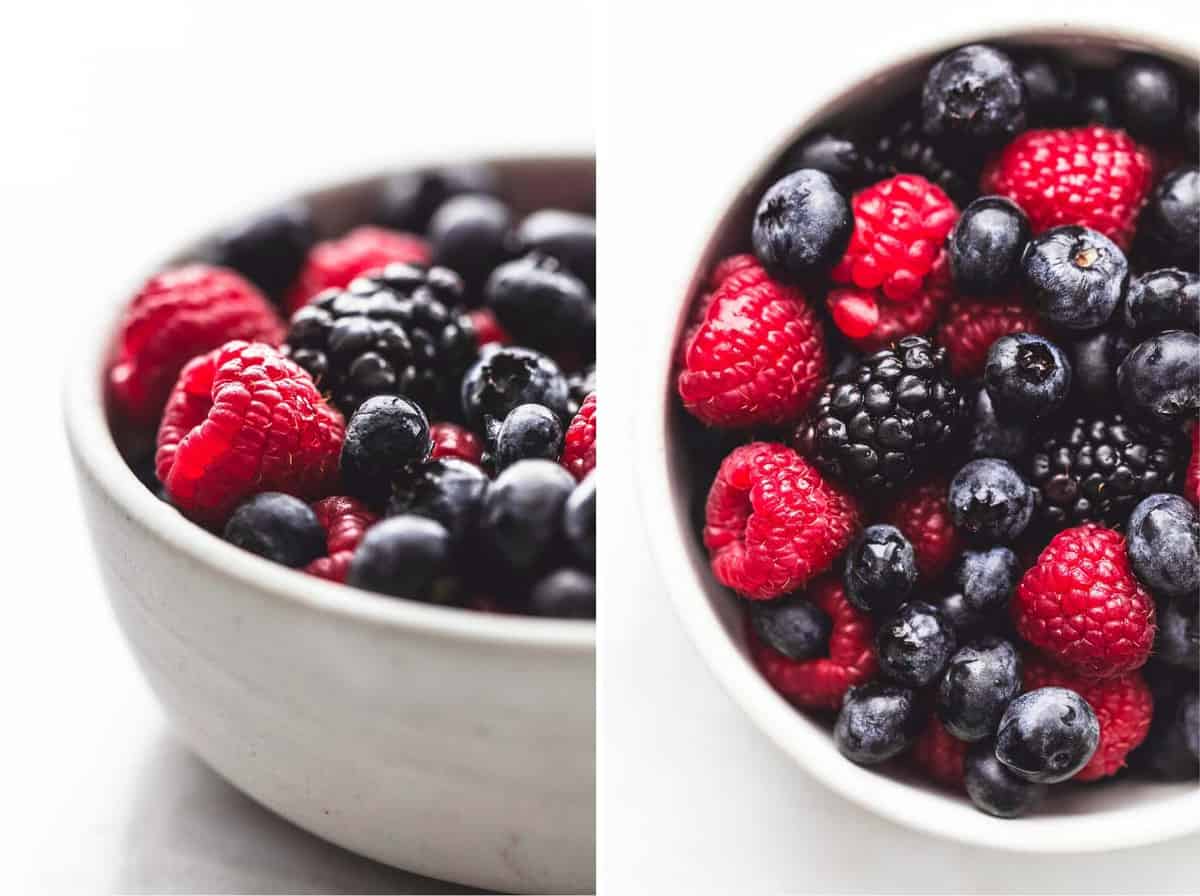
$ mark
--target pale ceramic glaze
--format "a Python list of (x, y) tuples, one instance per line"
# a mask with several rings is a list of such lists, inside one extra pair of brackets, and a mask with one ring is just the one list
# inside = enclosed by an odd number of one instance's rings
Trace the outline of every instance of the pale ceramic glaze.
[[(893, 63), (846, 78), (847, 91), (804, 108), (785, 106), (798, 123), (757, 170), (731, 184), (726, 212), (680, 276), (676, 300), (665, 302), (650, 323), (654, 333), (642, 358), (641, 375), (652, 397), (640, 406), (638, 425), (638, 470), (647, 528), (662, 575), (686, 629), (718, 679), (747, 714), (786, 754), (840, 795), (881, 816), (923, 832), (966, 843), (1016, 851), (1045, 853), (1095, 851), (1137, 846), (1200, 830), (1200, 788), (1190, 784), (1163, 784), (1126, 779), (1103, 786), (1060, 786), (1034, 815), (1018, 820), (999, 820), (977, 811), (965, 796), (936, 789), (921, 778), (857, 766), (838, 754), (829, 728), (794, 708), (765, 682), (748, 659), (738, 600), (714, 581), (688, 513), (695, 485), (688, 478), (673, 376), (673, 349), (715, 260), (747, 246), (752, 212), (778, 157), (799, 135), (851, 115), (869, 115), (918, 81), (932, 60), (954, 46), (982, 40), (1049, 46), (1091, 63), (1105, 64), (1114, 59), (1118, 48), (1146, 49), (1195, 67), (1195, 49), (1128, 29), (1072, 28), (1008, 28), (959, 34), (920, 47), (890, 47)], [(783, 133), (774, 122), (765, 122), (764, 133)], [(1004, 17), (979, 9), (986, 21)]]
[[(117, 453), (102, 405), (102, 373), (116, 318), (132, 290), (111, 300), (74, 359), (65, 389), (66, 422), (83, 500), (110, 601), (137, 660), (180, 737), (217, 772), (253, 798), (300, 826), (348, 849), (413, 872), (488, 889), (521, 892), (584, 892), (595, 888), (595, 626), (592, 622), (534, 619), (444, 608), (380, 596), (306, 576), (232, 547), (181, 517), (138, 482)], [(575, 208), (592, 193), (594, 163), (580, 158), (496, 162), (518, 214), (545, 205)], [(365, 217), (375, 178), (311, 194), (320, 232), (330, 235)], [(203, 242), (180, 256), (204, 252)]]

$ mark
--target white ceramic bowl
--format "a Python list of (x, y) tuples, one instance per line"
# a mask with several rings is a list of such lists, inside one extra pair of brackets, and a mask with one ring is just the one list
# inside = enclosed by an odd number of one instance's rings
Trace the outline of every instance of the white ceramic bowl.
[[(84, 503), (109, 598), (142, 669), (181, 738), (216, 771), (259, 802), (323, 838), (371, 858), (422, 874), (495, 890), (526, 892), (579, 892), (594, 889), (595, 836), (594, 623), (516, 617), (438, 607), (369, 593), (306, 576), (240, 550), (190, 523), (143, 487), (120, 458), (105, 418), (101, 384), (115, 321), (131, 291), (108, 300), (68, 373), (65, 401), (67, 427)], [(590, 159), (497, 161), (501, 181), (518, 212), (547, 205), (576, 208), (593, 194), (594, 164)], [(375, 178), (311, 194), (319, 230), (330, 235), (364, 219)]]
[(1189, 784), (1163, 784), (1124, 779), (1099, 786), (1060, 786), (1037, 813), (1019, 820), (1000, 820), (978, 812), (965, 797), (936, 789), (914, 776), (856, 766), (837, 753), (828, 727), (794, 708), (765, 682), (748, 658), (737, 598), (714, 581), (689, 513), (698, 488), (690, 478), (672, 372), (673, 350), (689, 312), (716, 260), (747, 247), (753, 209), (780, 154), (799, 136), (846, 115), (868, 115), (917, 83), (932, 60), (953, 46), (984, 40), (1052, 47), (1077, 59), (1105, 65), (1122, 49), (1146, 49), (1195, 67), (1196, 50), (1144, 34), (1072, 27), (963, 33), (896, 56), (893, 62), (849, 81), (846, 91), (797, 112), (797, 128), (738, 186), (705, 246), (699, 247), (691, 269), (680, 277), (677, 301), (664, 303), (640, 373), (654, 399), (643, 403), (638, 421), (640, 490), (654, 553), (686, 630), (723, 686), (748, 715), (786, 754), (840, 795), (896, 823), (960, 842), (1009, 850), (1044, 853), (1110, 850), (1150, 843), (1200, 829), (1200, 788)]

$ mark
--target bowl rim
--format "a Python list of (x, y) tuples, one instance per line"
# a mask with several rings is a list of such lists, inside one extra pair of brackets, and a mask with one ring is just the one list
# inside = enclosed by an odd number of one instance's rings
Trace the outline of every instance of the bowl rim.
[[(545, 653), (583, 656), (595, 653), (596, 627), (594, 620), (554, 619), (492, 613), (435, 605), (377, 594), (343, 584), (331, 582), (280, 565), (229, 544), (160, 501), (136, 477), (120, 455), (105, 412), (103, 382), (111, 341), (124, 306), (148, 273), (89, 310), (86, 325), (77, 338), (63, 376), (62, 406), (66, 433), (77, 474), (90, 477), (102, 494), (164, 549), (176, 551), (219, 576), (227, 576), (271, 599), (298, 605), (345, 622), (409, 632), (445, 640), (509, 648), (536, 649)], [(438, 164), (466, 161), (511, 165), (558, 161), (584, 161), (592, 157), (579, 154), (543, 155), (438, 159)], [(304, 198), (378, 180), (380, 171), (341, 179), (295, 193)], [(384, 173), (397, 173), (421, 167), (415, 162)], [(173, 263), (169, 257), (148, 269), (153, 272)]]
[(1033, 816), (1012, 821), (994, 818), (978, 811), (965, 798), (951, 802), (947, 795), (846, 761), (836, 750), (826, 728), (799, 711), (769, 686), (724, 626), (706, 593), (707, 559), (695, 544), (684, 503), (673, 490), (671, 423), (674, 400), (672, 369), (675, 347), (693, 295), (706, 272), (698, 268), (713, 251), (726, 222), (748, 188), (765, 177), (783, 151), (856, 88), (918, 58), (972, 42), (1071, 39), (1145, 48), (1176, 59), (1194, 59), (1198, 54), (1196, 45), (1139, 27), (1114, 24), (1064, 25), (1047, 14), (1043, 22), (1018, 19), (944, 32), (936, 39), (900, 41), (883, 60), (849, 71), (843, 87), (807, 102), (792, 126), (776, 134), (753, 172), (725, 189), (712, 226), (674, 281), (674, 299), (649, 310), (639, 382), (650, 383), (656, 397), (640, 403), (634, 429), (639, 444), (635, 466), (640, 501), (652, 554), (685, 631), (722, 687), (758, 728), (788, 756), (833, 791), (866, 810), (905, 827), (969, 845), (1022, 853), (1076, 853), (1133, 848), (1200, 831), (1200, 786), (1181, 793), (1179, 786), (1148, 805), (1108, 808), (1084, 814)]

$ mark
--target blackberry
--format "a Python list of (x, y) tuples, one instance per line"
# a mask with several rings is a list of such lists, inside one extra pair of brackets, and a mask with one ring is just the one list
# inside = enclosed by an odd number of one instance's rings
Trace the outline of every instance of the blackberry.
[(463, 375), (478, 353), (471, 325), (459, 309), (462, 293), (462, 281), (451, 270), (435, 267), (427, 269), (405, 264), (392, 264), (376, 275), (357, 278), (344, 290), (328, 290), (293, 315), (287, 338), (287, 354), (313, 376), (319, 386), (348, 418), (366, 398), (377, 394), (402, 395), (415, 401), (434, 420), (458, 419), (458, 388)]
[(904, 484), (919, 470), (938, 458), (936, 449), (951, 442), (963, 427), (966, 411), (965, 398), (948, 374), (946, 351), (922, 336), (905, 336), (889, 347), (865, 358), (853, 372), (832, 379), (823, 390), (809, 419), (797, 428), (794, 438), (797, 448), (826, 472), (860, 494), (884, 491)]
[(883, 136), (876, 142), (869, 164), (874, 180), (880, 180), (902, 173), (919, 174), (940, 188), (962, 208), (977, 196), (978, 171), (964, 170), (978, 165), (956, 167), (948, 164), (938, 147), (923, 134), (918, 123), (910, 118), (902, 122), (897, 129)]
[(1087, 522), (1096, 522), (1122, 529), (1135, 506), (1150, 493), (1177, 491), (1187, 452), (1185, 441), (1177, 432), (1156, 430), (1128, 422), (1121, 413), (1106, 416), (1074, 418), (1046, 429), (1036, 441), (1023, 470), (1035, 493), (1035, 520), (1055, 531)]

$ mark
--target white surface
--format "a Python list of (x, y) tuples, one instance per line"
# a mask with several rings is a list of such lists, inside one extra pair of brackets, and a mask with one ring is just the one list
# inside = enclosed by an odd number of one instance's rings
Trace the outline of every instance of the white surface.
[[(0, 755), (6, 809), (0, 827), (5, 856), (0, 878), (3, 892), (374, 892), (431, 891), (437, 887), (325, 846), (250, 804), (184, 754), (169, 735), (116, 630), (101, 593), (69, 469), (57, 404), (59, 371), (76, 309), (99, 300), (182, 239), (245, 208), (311, 184), (402, 162), (487, 150), (587, 149), (592, 141), (586, 8), (559, 3), (428, 5), (346, 2), (308, 14), (296, 3), (53, 3), (6, 5), (0, 15), (0, 105), (6, 132), (0, 176), (0, 256), (3, 260), (6, 334), (0, 365), (5, 397), (0, 453), (5, 505), (0, 530), (8, 571), (0, 649), (6, 723)], [(575, 37), (548, 41), (545, 28)]]
[[(968, 4), (907, 3), (883, 13), (878, 6), (784, 12), (785, 7), (743, 3), (689, 16), (684, 37), (673, 13), (640, 7), (613, 21), (608, 85), (608, 117), (601, 125), (601, 276), (607, 303), (600, 319), (608, 411), (601, 432), (605, 486), (602, 519), (601, 778), (601, 890), (724, 892), (1190, 892), (1196, 887), (1198, 836), (1137, 850), (1092, 856), (1026, 857), (949, 843), (890, 824), (832, 794), (776, 749), (729, 700), (685, 638), (651, 558), (635, 512), (638, 497), (630, 473), (633, 403), (646, 400), (647, 382), (605, 349), (620, 343), (630, 358), (644, 339), (662, 338), (646, 329), (662, 302), (675, 302), (693, 254), (731, 193), (730, 173), (747, 172), (791, 129), (812, 95), (832, 95), (853, 74), (878, 65), (881, 51), (928, 41), (934, 27), (960, 31), (985, 28), (999, 16), (1029, 14), (1045, 25), (1072, 21), (1067, 4), (1006, 4), (1002, 12)], [(1095, 27), (1106, 14), (1130, 27), (1170, 29), (1177, 7), (1160, 4), (1135, 10), (1102, 3), (1089, 5), (1089, 24)]]

